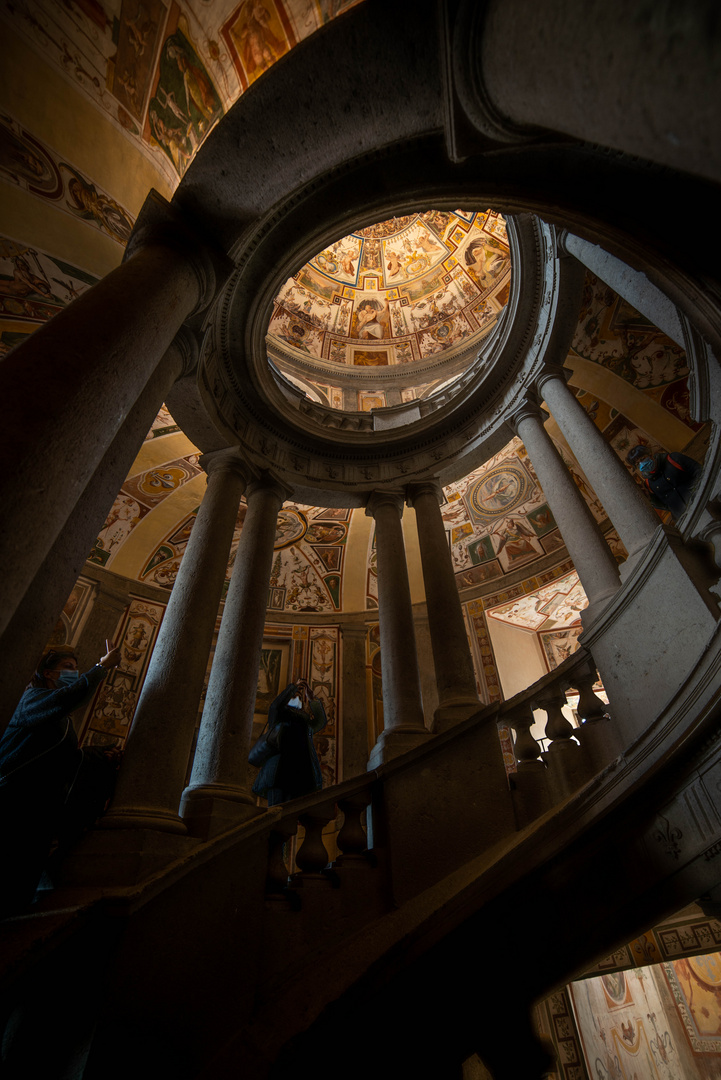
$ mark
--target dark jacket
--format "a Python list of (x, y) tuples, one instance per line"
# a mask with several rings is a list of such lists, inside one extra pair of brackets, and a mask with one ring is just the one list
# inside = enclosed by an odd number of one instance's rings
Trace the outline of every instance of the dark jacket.
[(66, 829), (67, 797), (71, 787), (75, 793), (82, 755), (69, 713), (87, 703), (106, 671), (99, 665), (79, 677), (74, 685), (54, 689), (29, 687), (24, 693), (0, 742), (0, 848), (3, 862), (0, 871), (0, 918), (23, 909), (31, 900), (49, 853), (52, 840)]
[(676, 452), (668, 454), (659, 453), (654, 456), (654, 471), (645, 475), (645, 483), (651, 494), (653, 505), (670, 511), (675, 518), (680, 517), (686, 509), (693, 486), (701, 468), (697, 462), (685, 455)]
[(261, 768), (251, 790), (256, 794), (264, 797), (269, 788), (277, 788), (283, 791), (285, 799), (296, 798), (320, 789), (322, 785), (322, 776), (318, 759), (312, 739), (326, 725), (327, 720), (323, 704), (317, 699), (310, 700), (311, 715), (287, 703), (298, 693), (295, 684), (290, 684), (272, 703), (269, 710), (268, 739), (279, 750)]
[(36, 785), (40, 776), (54, 787), (61, 788), (70, 781), (79, 761), (78, 741), (69, 714), (86, 703), (107, 672), (102, 666), (97, 665), (81, 676), (74, 685), (54, 689), (27, 687), (0, 741), (0, 790), (27, 781)]

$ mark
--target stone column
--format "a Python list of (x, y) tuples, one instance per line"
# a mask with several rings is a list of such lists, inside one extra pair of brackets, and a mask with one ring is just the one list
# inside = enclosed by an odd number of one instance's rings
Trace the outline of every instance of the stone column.
[(625, 577), (660, 526), (660, 521), (630, 474), (594, 423), (568, 388), (562, 374), (556, 370), (542, 375), (538, 382), (538, 390), (545, 400), (576, 458), (606, 510), (628, 552), (628, 558), (621, 573)]
[(237, 552), (212, 666), (190, 783), (182, 795), (181, 813), (192, 835), (209, 837), (257, 813), (255, 797), (247, 785), (248, 763), (264, 627), (278, 513), (289, 491), (269, 476), (250, 484), (247, 491), (248, 508)]
[(248, 469), (234, 448), (203, 456), (200, 460), (208, 475), (207, 488), (177, 575), (138, 703), (112, 805), (101, 822), (103, 828), (146, 827), (185, 834), (186, 828), (178, 813), (211, 644), (240, 500), (247, 482)]
[(616, 562), (592, 514), (544, 427), (541, 410), (536, 405), (528, 404), (514, 418), (515, 427), (528, 452), (550, 507), (553, 513), (589, 601), (588, 607), (581, 615), (583, 624), (588, 626), (621, 585)]
[(361, 775), (366, 771), (368, 755), (368, 728), (366, 662), (366, 645), (369, 627), (364, 622), (359, 624), (341, 624), (342, 656), (342, 708), (341, 717), (342, 739), (342, 780)]
[(403, 495), (375, 491), (369, 498), (366, 513), (375, 519), (384, 718), (384, 729), (371, 753), (368, 766), (372, 768), (418, 745), (430, 736), (423, 722), (423, 712), (410, 591), (402, 529)]
[(30, 336), (27, 341), (11, 351), (0, 366), (0, 396), (4, 411), (4, 446), (13, 466), (2, 477), (0, 536), (0, 563), (4, 568), (0, 609), (0, 632), (4, 630), (157, 367), (184, 320), (212, 300), (217, 280), (210, 256), (174, 217), (170, 207), (155, 194), (147, 200), (121, 265)]
[(441, 730), (467, 717), (480, 705), (476, 689), (475, 673), (452, 563), (452, 559), (440, 510), (443, 495), (439, 482), (429, 482), (410, 486), (407, 501), (416, 509), (419, 542), (439, 703), (435, 716), (434, 730)]
[[(194, 335), (184, 326), (158, 364), (77, 501), (70, 516), (53, 543), (5, 629), (0, 635), (0, 733), (4, 729), (31, 674), (36, 661), (47, 641), (119, 490), (168, 391), (177, 378), (190, 373), (197, 363), (198, 349)], [(101, 639), (113, 633), (115, 623), (106, 623)]]
[(590, 270), (659, 328), (681, 348), (686, 348), (681, 315), (677, 307), (663, 292), (650, 282), (644, 273), (635, 270), (599, 246), (559, 229), (559, 246)]

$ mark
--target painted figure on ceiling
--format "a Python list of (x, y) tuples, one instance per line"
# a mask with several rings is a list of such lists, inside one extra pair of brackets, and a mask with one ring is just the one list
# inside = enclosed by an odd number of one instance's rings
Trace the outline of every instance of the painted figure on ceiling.
[(373, 299), (364, 299), (359, 304), (354, 319), (354, 326), (352, 330), (352, 336), (361, 340), (379, 340), (390, 336), (389, 327), (389, 313), (387, 300), (384, 305), (380, 300)]
[(169, 58), (175, 61), (183, 77), (188, 111), (190, 111), (191, 101), (207, 122), (211, 120), (216, 110), (216, 97), (209, 79), (201, 67), (193, 63), (179, 46), (171, 41), (167, 47), (167, 54)]
[(275, 35), (270, 27), (271, 15), (268, 9), (262, 3), (252, 2), (245, 5), (246, 17), (238, 35), (240, 41), (244, 64), (251, 80), (271, 66), (285, 51), (284, 42)]
[(507, 518), (492, 532), (500, 540), (496, 555), (500, 555), (505, 549), (506, 556), (510, 562), (530, 554), (543, 554), (543, 550), (536, 538), (532, 530), (516, 519)]
[[(24, 298), (33, 293), (46, 297), (52, 296), (52, 290), (37, 259), (37, 253), (28, 248), (25, 253), (12, 256), (13, 272), (11, 279), (0, 277), (0, 295)], [(29, 256), (34, 256), (35, 261), (43, 276), (39, 276), (31, 267)]]
[(477, 237), (470, 242), (464, 253), (464, 260), (469, 272), (481, 287), (487, 288), (499, 274), (507, 257), (506, 251), (498, 242), (491, 239), (487, 240)]

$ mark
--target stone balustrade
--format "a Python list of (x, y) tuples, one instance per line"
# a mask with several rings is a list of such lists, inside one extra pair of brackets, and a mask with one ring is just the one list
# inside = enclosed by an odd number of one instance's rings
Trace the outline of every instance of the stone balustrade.
[[(502, 705), (480, 706), (473, 717), (431, 742), (439, 751), (438, 758), (456, 758), (455, 742), (461, 743), (460, 756), (464, 756), (470, 739), (503, 723), (512, 727), (516, 734), (515, 750), (517, 766), (505, 786), (516, 813), (507, 818), (508, 832), (525, 825), (580, 787), (598, 771), (600, 750), (604, 744), (595, 731), (611, 724), (608, 707), (592, 690), (598, 676), (592, 658), (581, 648), (555, 670)], [(425, 758), (424, 747), (407, 755), (407, 770), (399, 761), (394, 769), (383, 766), (360, 777), (289, 803), (270, 830), (266, 899), (283, 900), (299, 911), (303, 889), (316, 882), (338, 887), (343, 869), (358, 865), (372, 868), (377, 862), (373, 836), (387, 837), (390, 819), (382, 809), (389, 804), (384, 789), (399, 782), (396, 772), (417, 773), (417, 757)], [(545, 732), (550, 744), (545, 752), (530, 732), (535, 721), (534, 709), (547, 711)], [(569, 688), (578, 691), (578, 728), (573, 726), (562, 711)], [(324, 842), (330, 835), (328, 826), (335, 821), (339, 830), (333, 834), (338, 856)], [(363, 819), (369, 807), (373, 816), (371, 830), (367, 830)], [(499, 753), (495, 763), (496, 782), (503, 771)], [(441, 759), (432, 767), (442, 774), (446, 765)], [(294, 836), (300, 835), (293, 859), (290, 855)], [(477, 793), (465, 786), (463, 790), (469, 800)], [(397, 805), (390, 817), (399, 818)], [(424, 790), (430, 800), (430, 784)]]

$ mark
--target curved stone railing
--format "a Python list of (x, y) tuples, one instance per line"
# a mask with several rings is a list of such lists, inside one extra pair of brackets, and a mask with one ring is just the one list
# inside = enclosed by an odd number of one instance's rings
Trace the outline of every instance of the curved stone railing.
[[(451, 958), (456, 930), (483, 942), (486, 958), (493, 959), (495, 938), (509, 964), (526, 963), (524, 992), (529, 1002), (717, 883), (721, 873), (714, 864), (721, 847), (721, 819), (714, 809), (714, 786), (721, 775), (721, 749), (716, 720), (721, 701), (718, 631), (706, 656), (677, 697), (640, 739), (614, 730), (619, 722), (593, 694), (595, 666), (584, 650), (507, 703), (482, 706), (473, 717), (366, 774), (264, 813), (192, 849), (134, 887), (66, 888), (39, 906), (39, 918), (21, 922), (25, 944), (6, 951), (9, 963), (0, 986), (6, 1003), (28, 986), (44, 985), (52, 1009), (57, 1011), (68, 966), (56, 963), (60, 950), (72, 949), (74, 976), (93, 980), (101, 969), (107, 993), (97, 1031), (117, 1009), (123, 1016), (123, 1047), (139, 1054), (148, 1025), (191, 1063), (189, 1075), (225, 1075), (220, 1065), (243, 1059), (245, 1076), (267, 1077), (283, 1045), (319, 1021), (326, 1006), (347, 994), (358, 1009), (356, 986), (390, 954), (397, 958), (384, 979), (449, 941)], [(507, 777), (497, 730), (500, 722), (516, 728), (517, 771)], [(550, 748), (542, 753), (529, 735), (534, 707), (547, 710)], [(570, 729), (558, 712), (568, 686), (579, 691), (580, 728)], [(531, 909), (541, 932), (519, 938), (519, 956), (500, 926), (520, 928)], [(598, 867), (615, 878), (623, 874), (623, 889), (598, 889)], [(187, 992), (194, 980), (211, 971), (200, 994)], [(42, 1005), (33, 1000), (34, 1023), (45, 1024)], [(289, 855), (299, 825), (304, 830), (292, 863)], [(418, 992), (431, 993), (420, 968)], [(453, 1000), (457, 980), (451, 980), (444, 992)], [(398, 946), (413, 941), (411, 954)], [(332, 830), (340, 810), (341, 828)]]

